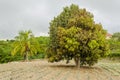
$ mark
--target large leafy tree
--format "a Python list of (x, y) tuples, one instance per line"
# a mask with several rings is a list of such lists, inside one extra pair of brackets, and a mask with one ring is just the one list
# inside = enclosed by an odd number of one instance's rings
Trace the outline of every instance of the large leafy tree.
[(35, 40), (34, 36), (30, 30), (28, 31), (20, 31), (18, 36), (15, 37), (15, 42), (13, 43), (13, 47), (14, 47), (12, 51), (12, 55), (16, 55), (14, 54), (19, 53), (24, 57), (24, 60), (28, 61), (28, 56), (31, 55), (36, 54), (39, 49), (39, 45), (37, 41)]
[(60, 61), (61, 60), (66, 59), (68, 64), (69, 60), (74, 59), (77, 67), (80, 67), (80, 65), (84, 65), (89, 64), (87, 65), (91, 66), (95, 63), (97, 63), (98, 59), (105, 56), (109, 50), (106, 40), (106, 31), (103, 29), (101, 24), (99, 24), (95, 23), (94, 19), (93, 14), (92, 14), (85, 9), (81, 9), (76, 5), (73, 4), (69, 7), (65, 7), (63, 11), (56, 17), (50, 22), (50, 42), (48, 50), (47, 56), (50, 62)]

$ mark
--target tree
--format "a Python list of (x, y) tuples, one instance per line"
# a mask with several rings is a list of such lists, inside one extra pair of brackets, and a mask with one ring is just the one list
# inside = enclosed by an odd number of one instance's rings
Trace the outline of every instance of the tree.
[(87, 65), (91, 66), (95, 63), (97, 63), (97, 62), (100, 57), (104, 57), (108, 52), (109, 50), (108, 45), (106, 39), (106, 31), (103, 29), (101, 24), (99, 24), (95, 23), (94, 19), (93, 14), (92, 14), (85, 9), (81, 9), (76, 5), (73, 4), (69, 7), (65, 7), (63, 11), (56, 17), (50, 22), (50, 33), (49, 31), (50, 36), (50, 40), (47, 56), (50, 62), (56, 62), (64, 59), (67, 60), (67, 64), (70, 60), (74, 59), (77, 67), (80, 67), (80, 65)]
[(28, 31), (20, 31), (18, 36), (15, 37), (15, 42), (13, 43), (13, 47), (14, 47), (12, 51), (12, 55), (16, 55), (14, 54), (19, 53), (23, 56), (24, 56), (24, 60), (28, 61), (28, 56), (31, 55), (36, 54), (39, 49), (39, 45), (37, 41), (35, 40), (34, 36), (30, 30)]
[(110, 45), (110, 49), (111, 53), (110, 52), (109, 57), (114, 59), (114, 57), (117, 58), (115, 57), (120, 57), (120, 32), (117, 32), (113, 34), (111, 38), (111, 39), (108, 40)]
[(112, 37), (113, 40), (120, 41), (120, 32), (117, 32), (113, 34)]
[(110, 50), (114, 52), (115, 51), (120, 50), (119, 48), (120, 46), (120, 32), (115, 32), (117, 33), (114, 33), (109, 41), (110, 45)]
[(36, 55), (32, 56), (31, 58), (35, 59), (38, 58), (45, 58), (46, 49), (47, 49), (49, 41), (49, 37), (47, 36), (38, 36), (40, 37), (35, 37), (35, 38), (38, 42), (40, 44), (40, 48)]
[(1, 40), (0, 43), (0, 63), (4, 63), (8, 62), (13, 61), (13, 57), (11, 55), (11, 46), (12, 42), (8, 41)]

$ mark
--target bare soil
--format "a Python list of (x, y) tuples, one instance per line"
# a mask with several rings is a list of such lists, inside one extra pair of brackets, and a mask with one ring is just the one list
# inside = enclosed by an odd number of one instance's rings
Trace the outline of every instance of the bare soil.
[(120, 63), (108, 63), (100, 62), (94, 66), (92, 67), (88, 67), (86, 66), (82, 67), (79, 69), (76, 68), (74, 63), (72, 62), (68, 64), (65, 63), (65, 61), (63, 61), (55, 63), (48, 63), (47, 60), (34, 60), (36, 61), (24, 62), (12, 62), (4, 64), (0, 64), (0, 80), (120, 80)]

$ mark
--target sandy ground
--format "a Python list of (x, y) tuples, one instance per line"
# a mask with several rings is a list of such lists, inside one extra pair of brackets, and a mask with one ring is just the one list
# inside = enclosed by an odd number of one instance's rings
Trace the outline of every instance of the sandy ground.
[[(100, 63), (96, 65), (91, 68), (86, 67), (82, 67), (79, 69), (76, 68), (74, 64), (75, 63), (71, 63), (66, 65), (64, 61), (56, 63), (49, 63), (45, 60), (35, 60), (37, 61), (25, 62), (13, 62), (5, 64), (0, 64), (0, 80), (120, 80), (120, 72), (118, 71), (116, 71), (112, 69), (105, 69), (107, 68), (106, 64)], [(119, 69), (120, 65), (118, 65), (116, 64)], [(113, 70), (114, 72), (111, 71)], [(114, 73), (115, 72), (117, 73)]]

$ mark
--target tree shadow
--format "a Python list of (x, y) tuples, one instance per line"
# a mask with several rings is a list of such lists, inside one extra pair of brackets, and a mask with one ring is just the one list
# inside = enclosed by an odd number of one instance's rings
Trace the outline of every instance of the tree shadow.
[(54, 68), (60, 68), (73, 69), (100, 69), (98, 67), (94, 66), (91, 67), (87, 66), (82, 66), (79, 68), (76, 67), (76, 65), (67, 65), (63, 64), (65, 65), (62, 64), (60, 65), (49, 65), (49, 67)]
[(74, 68), (76, 66), (74, 65), (49, 65), (49, 67), (58, 68)]

